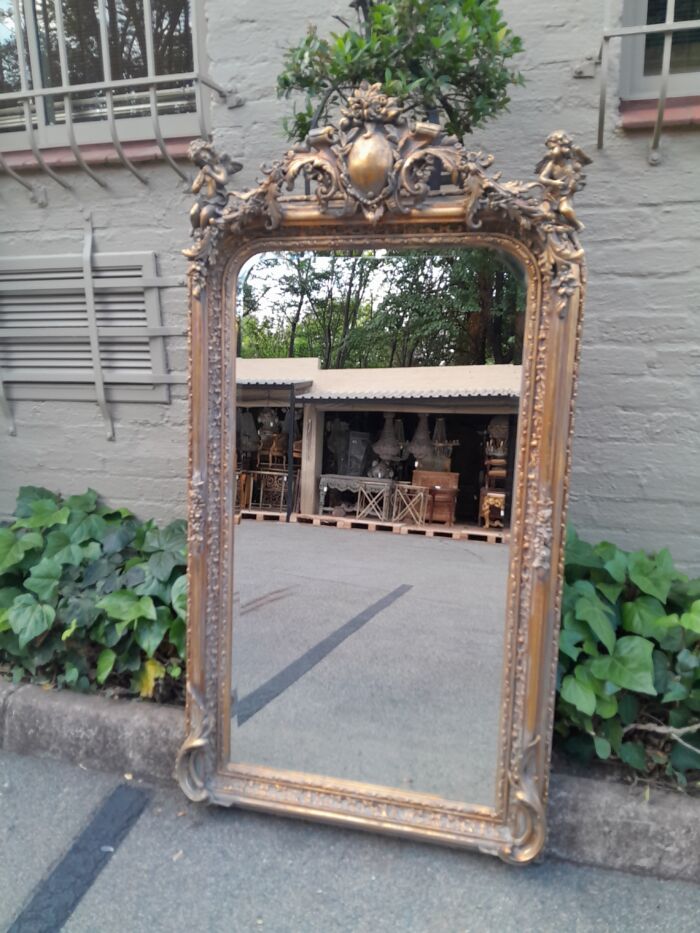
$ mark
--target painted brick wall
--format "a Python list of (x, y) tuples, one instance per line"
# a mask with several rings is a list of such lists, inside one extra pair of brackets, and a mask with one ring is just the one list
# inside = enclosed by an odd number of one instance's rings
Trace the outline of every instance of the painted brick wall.
[[(526, 44), (520, 65), (527, 85), (514, 91), (511, 111), (479, 132), (474, 143), (494, 153), (505, 176), (526, 177), (542, 153), (544, 137), (553, 129), (566, 128), (595, 159), (588, 172), (588, 186), (577, 198), (589, 261), (589, 286), (577, 413), (571, 516), (584, 536), (606, 537), (630, 548), (668, 546), (684, 565), (700, 570), (700, 259), (700, 133), (678, 130), (663, 141), (663, 164), (651, 168), (646, 157), (650, 133), (631, 135), (616, 129), (618, 50), (613, 48), (606, 148), (595, 151), (598, 79), (575, 79), (574, 66), (599, 48), (604, 1), (501, 0), (507, 20)], [(17, 438), (0, 435), (0, 511), (8, 511), (18, 484), (29, 481), (73, 491), (89, 484), (136, 511), (163, 519), (185, 512), (186, 410), (183, 388), (175, 388), (171, 406), (119, 405), (114, 408), (118, 440), (107, 443), (97, 407), (86, 403), (16, 403)], [(284, 0), (206, 0), (207, 40), (211, 75), (222, 84), (233, 84), (245, 102), (240, 108), (212, 107), (216, 142), (246, 165), (236, 184), (252, 184), (259, 162), (278, 156), (285, 146), (280, 121), (287, 105), (275, 99), (274, 84), (284, 47), (300, 36), (311, 18), (323, 29), (333, 28), (332, 12), (345, 12), (346, 1), (299, 0), (294, 5)], [(154, 249), (165, 274), (182, 270), (178, 250), (186, 238), (188, 197), (172, 171), (156, 165), (148, 167), (148, 191), (118, 169), (109, 170), (110, 194), (84, 179), (76, 198), (49, 182), (50, 208), (43, 210), (30, 203), (23, 188), (0, 178), (0, 237), (4, 254), (78, 251), (81, 240), (81, 208), (93, 209), (98, 249)], [(184, 322), (183, 292), (173, 289), (163, 296), (164, 324)], [(168, 359), (173, 370), (184, 366), (184, 342), (171, 339)]]

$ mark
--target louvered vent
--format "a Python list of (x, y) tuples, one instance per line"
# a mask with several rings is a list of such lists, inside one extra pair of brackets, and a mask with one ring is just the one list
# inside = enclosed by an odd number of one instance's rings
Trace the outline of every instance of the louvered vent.
[(93, 257), (92, 283), (99, 355), (97, 360), (90, 337), (91, 318), (80, 256), (0, 262), (0, 372), (8, 395), (17, 398), (93, 398), (97, 371), (111, 400), (167, 401), (164, 370), (165, 361), (156, 277), (155, 255), (151, 254), (100, 254)]

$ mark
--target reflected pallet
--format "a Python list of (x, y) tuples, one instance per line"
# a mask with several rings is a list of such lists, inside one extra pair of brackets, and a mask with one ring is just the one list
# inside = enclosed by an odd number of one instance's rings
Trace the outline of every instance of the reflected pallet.
[(257, 521), (271, 521), (286, 522), (286, 512), (268, 511), (262, 510), (246, 509), (236, 513), (234, 521), (239, 524), (241, 520), (248, 519), (253, 519)]
[(470, 540), (491, 543), (508, 543), (510, 531), (502, 529), (485, 528), (463, 525), (448, 526), (441, 524), (433, 524), (420, 526), (366, 519), (359, 519), (347, 515), (341, 516), (293, 513), (290, 521), (318, 526), (331, 526), (343, 529), (353, 529), (357, 528), (373, 532), (381, 531), (405, 535), (412, 534), (433, 537), (449, 538), (455, 540)]

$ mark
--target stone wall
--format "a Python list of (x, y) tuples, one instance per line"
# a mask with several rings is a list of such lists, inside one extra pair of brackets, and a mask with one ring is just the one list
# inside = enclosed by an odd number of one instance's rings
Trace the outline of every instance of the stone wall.
[[(589, 285), (577, 413), (571, 515), (583, 536), (609, 538), (628, 548), (669, 547), (680, 562), (700, 571), (696, 529), (700, 523), (700, 141), (696, 130), (676, 131), (663, 139), (663, 163), (653, 168), (646, 159), (650, 133), (630, 134), (617, 129), (616, 76), (620, 43), (612, 44), (606, 147), (596, 152), (598, 79), (575, 79), (574, 66), (599, 49), (605, 0), (553, 2), (549, 0), (501, 0), (505, 16), (526, 46), (520, 65), (527, 83), (513, 92), (511, 110), (478, 133), (474, 143), (494, 153), (506, 177), (526, 177), (542, 153), (544, 137), (553, 129), (566, 128), (595, 159), (588, 172), (588, 187), (577, 197), (589, 262)], [(1, 436), (0, 511), (9, 511), (17, 485), (29, 481), (75, 492), (89, 483), (114, 500), (161, 519), (183, 514), (185, 506), (186, 414), (183, 388), (177, 387), (171, 405), (114, 405), (117, 441), (107, 442), (97, 407), (88, 403), (14, 403), (18, 437)], [(309, 19), (324, 29), (333, 28), (332, 12), (345, 13), (346, 1), (300, 0), (296, 3), (206, 0), (207, 44), (211, 77), (225, 85), (233, 84), (244, 102), (240, 108), (212, 105), (216, 142), (245, 164), (236, 186), (253, 183), (259, 162), (278, 156), (285, 146), (280, 120), (289, 104), (276, 100), (274, 85), (284, 47), (301, 36)], [(0, 235), (4, 254), (76, 251), (80, 249), (83, 206), (93, 210), (98, 250), (156, 250), (163, 274), (183, 270), (178, 251), (186, 238), (188, 197), (170, 168), (148, 166), (151, 182), (147, 191), (120, 169), (108, 170), (112, 191), (106, 194), (89, 180), (82, 181), (78, 198), (65, 193), (50, 181), (50, 207), (43, 210), (30, 203), (23, 189), (7, 178), (0, 180)], [(164, 324), (182, 323), (185, 318), (184, 293), (174, 288), (163, 295)], [(169, 340), (169, 364), (177, 372), (184, 367), (184, 342)]]

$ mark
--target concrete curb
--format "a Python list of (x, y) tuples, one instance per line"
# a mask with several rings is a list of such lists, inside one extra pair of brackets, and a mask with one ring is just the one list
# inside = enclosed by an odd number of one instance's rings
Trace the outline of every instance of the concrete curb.
[[(578, 776), (555, 771), (552, 775), (548, 821), (548, 855), (594, 866), (644, 873), (663, 878), (700, 882), (700, 848), (697, 844), (697, 824), (700, 802), (674, 791), (652, 790), (647, 801), (643, 789), (611, 780)], [(184, 734), (184, 711), (179, 708), (50, 690), (30, 685), (17, 686), (0, 682), (0, 750), (23, 755), (61, 759), (96, 770), (134, 774), (155, 781), (171, 781), (175, 757)]]

